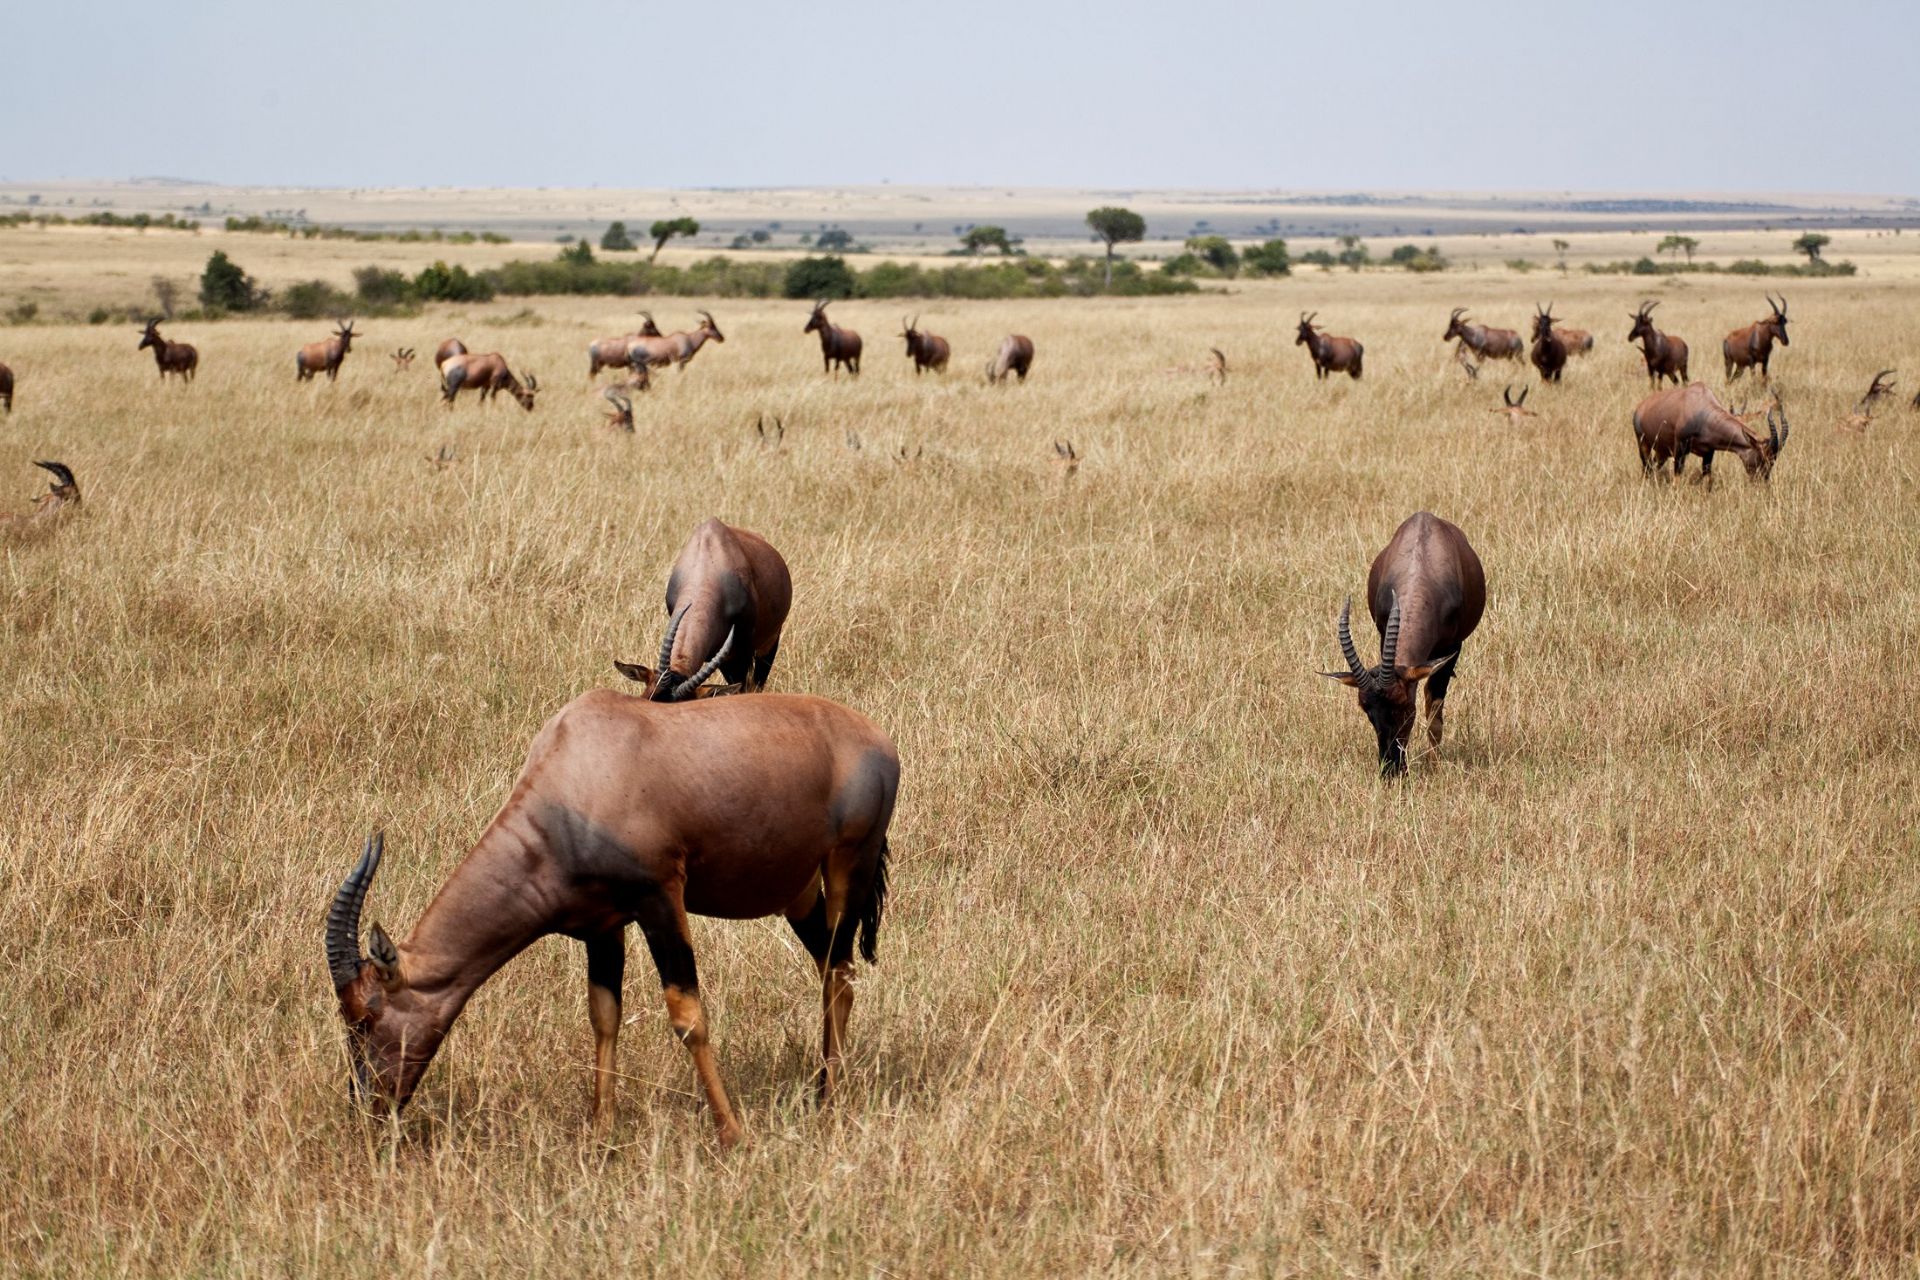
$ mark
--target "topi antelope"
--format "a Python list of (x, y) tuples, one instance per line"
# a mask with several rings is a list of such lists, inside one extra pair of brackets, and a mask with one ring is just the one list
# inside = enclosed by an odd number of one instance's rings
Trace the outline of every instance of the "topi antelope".
[(27, 513), (0, 513), (0, 527), (14, 531), (24, 531), (44, 528), (81, 505), (81, 494), (73, 473), (65, 464), (53, 461), (36, 461), (34, 465), (48, 471), (53, 478), (48, 492), (40, 495)]
[(1552, 323), (1551, 304), (1542, 310), (1536, 303), (1531, 361), (1542, 377), (1543, 381), (1558, 383), (1568, 359), (1567, 347)]
[(703, 682), (718, 669), (728, 685), (751, 691), (763, 688), (778, 652), (792, 594), (790, 571), (781, 555), (759, 535), (710, 518), (697, 526), (675, 561), (667, 583), (666, 608), (670, 621), (655, 669), (615, 661), (619, 673), (646, 686), (651, 701), (684, 701), (695, 697)]
[(499, 352), (478, 355), (466, 354), (451, 357), (441, 369), (443, 403), (451, 410), (461, 390), (476, 390), (482, 402), (491, 401), (499, 391), (506, 390), (527, 412), (534, 410), (537, 379), (531, 373), (523, 387)]
[(1222, 350), (1216, 347), (1210, 347), (1209, 379), (1223, 385), (1227, 381), (1228, 367), (1227, 358)]
[(608, 387), (602, 390), (602, 395), (614, 409), (606, 416), (606, 426), (611, 429), (622, 429), (630, 433), (635, 430), (631, 400), (616, 387)]
[(1863, 431), (1871, 425), (1874, 408), (1878, 401), (1891, 396), (1894, 384), (1892, 377), (1894, 370), (1886, 369), (1875, 374), (1867, 391), (1849, 416), (1840, 423), (1841, 429)]
[(768, 452), (779, 452), (783, 450), (785, 432), (783, 420), (776, 417), (772, 429), (768, 429), (764, 415), (760, 415), (756, 421), (755, 427), (757, 440), (760, 448)]
[(311, 380), (316, 373), (324, 371), (331, 382), (336, 380), (340, 365), (349, 352), (353, 338), (359, 336), (353, 332), (353, 321), (336, 324), (334, 336), (325, 341), (306, 345), (300, 348), (296, 355), (297, 382)]
[(1448, 328), (1443, 335), (1443, 342), (1458, 339), (1456, 356), (1464, 366), (1472, 368), (1464, 354), (1469, 350), (1483, 362), (1496, 359), (1519, 361), (1524, 357), (1525, 345), (1518, 332), (1465, 321), (1466, 308), (1454, 308), (1451, 314)]
[(434, 361), (436, 369), (443, 369), (447, 361), (454, 356), (467, 354), (468, 350), (462, 341), (457, 338), (448, 338), (442, 342), (436, 350)]
[(1670, 379), (1676, 386), (1684, 384), (1688, 376), (1689, 349), (1683, 339), (1659, 332), (1651, 322), (1651, 311), (1659, 305), (1657, 301), (1643, 302), (1633, 316), (1633, 326), (1627, 338), (1627, 342), (1640, 341), (1651, 386), (1657, 388), (1662, 379)]
[(1511, 384), (1507, 384), (1502, 393), (1503, 407), (1489, 409), (1490, 413), (1506, 415), (1511, 425), (1518, 426), (1523, 419), (1537, 417), (1536, 412), (1523, 408), (1531, 387), (1523, 387), (1518, 400), (1513, 399)]
[(703, 310), (697, 313), (701, 318), (701, 324), (692, 331), (676, 331), (665, 336), (674, 345), (671, 359), (676, 369), (682, 371), (706, 342), (724, 343), (725, 339), (710, 313)]
[(1429, 740), (1436, 749), (1442, 741), (1446, 692), (1456, 674), (1462, 645), (1480, 622), (1487, 597), (1482, 564), (1459, 527), (1424, 511), (1407, 518), (1372, 564), (1367, 585), (1367, 604), (1381, 635), (1380, 662), (1370, 669), (1362, 666), (1350, 632), (1350, 597), (1343, 606), (1336, 631), (1347, 670), (1321, 673), (1358, 691), (1359, 706), (1375, 730), (1381, 771), (1387, 777), (1406, 773), (1407, 746), (1416, 718), (1416, 685), (1426, 678)]
[(152, 348), (154, 353), (158, 374), (162, 381), (170, 374), (177, 375), (184, 382), (191, 382), (197, 373), (198, 350), (190, 344), (170, 342), (161, 336), (158, 329), (160, 321), (156, 318), (147, 322), (137, 350)]
[(1053, 442), (1053, 453), (1052, 464), (1060, 475), (1063, 481), (1072, 479), (1076, 474), (1081, 461), (1081, 456), (1070, 440), (1064, 442), (1057, 440)]
[(862, 342), (859, 333), (833, 325), (825, 315), (829, 300), (821, 299), (815, 303), (803, 333), (818, 333), (823, 357), (823, 371), (832, 373), (836, 365), (845, 366), (856, 378), (859, 372)]
[(903, 442), (894, 457), (894, 463), (904, 468), (910, 468), (918, 465), (924, 458), (924, 444), (916, 445), (911, 448)]
[(458, 460), (457, 450), (450, 445), (441, 445), (435, 455), (425, 455), (425, 461), (436, 470), (444, 470)]
[(1776, 339), (1783, 347), (1791, 345), (1787, 331), (1788, 320), (1784, 295), (1777, 301), (1770, 295), (1765, 295), (1772, 314), (1767, 318), (1729, 333), (1723, 341), (1723, 359), (1726, 379), (1731, 383), (1749, 368), (1757, 365), (1763, 380), (1769, 378), (1769, 366), (1772, 347)]
[(1311, 321), (1318, 315), (1316, 311), (1310, 314), (1302, 312), (1296, 337), (1296, 345), (1306, 345), (1315, 368), (1316, 380), (1322, 380), (1331, 374), (1346, 372), (1354, 381), (1362, 378), (1364, 350), (1363, 344), (1353, 338), (1329, 336), (1318, 330)]
[(946, 339), (917, 329), (919, 316), (909, 321), (903, 317), (903, 330), (901, 336), (906, 340), (906, 354), (913, 360), (916, 376), (929, 369), (939, 373), (945, 373), (950, 356), (950, 346)]
[(1644, 475), (1651, 479), (1671, 457), (1673, 478), (1679, 478), (1689, 454), (1702, 457), (1702, 478), (1711, 488), (1713, 455), (1717, 451), (1733, 452), (1741, 459), (1750, 480), (1768, 480), (1791, 429), (1777, 395), (1767, 411), (1768, 435), (1761, 436), (1721, 403), (1703, 383), (1694, 382), (1682, 387), (1656, 391), (1644, 398), (1633, 411), (1632, 421)]
[(10, 414), (13, 406), (14, 384), (14, 373), (5, 363), (0, 363), (0, 406), (6, 413)]
[(822, 986), (822, 1054), (815, 1095), (824, 1106), (838, 1086), (849, 1014), (854, 947), (872, 965), (887, 894), (888, 830), (898, 790), (900, 759), (889, 737), (859, 713), (823, 699), (798, 695), (703, 699), (672, 707), (600, 688), (573, 700), (543, 726), (506, 801), (406, 937), (396, 944), (376, 922), (361, 953), (360, 918), (384, 848), (376, 832), (334, 896), (325, 923), (325, 958), (347, 1032), (351, 1090), (381, 1112), (403, 1108), (466, 1003), (484, 982), (534, 941), (556, 933), (585, 945), (589, 1020), (595, 1036), (594, 1123), (604, 1134), (613, 1118), (627, 923), (637, 922), (662, 983), (670, 1027), (689, 1051), (724, 1147), (744, 1136), (721, 1081), (700, 992), (687, 915), (747, 920), (782, 913), (815, 962)]
[(415, 351), (411, 348), (397, 348), (395, 352), (391, 353), (390, 358), (394, 361), (396, 374), (408, 371), (415, 357)]
[(639, 329), (631, 333), (603, 339), (591, 343), (589, 347), (590, 367), (589, 378), (594, 378), (602, 369), (628, 367), (643, 368), (646, 361), (636, 364), (633, 359), (633, 344), (640, 339), (664, 339), (650, 312), (642, 311), (643, 324)]
[(1577, 356), (1584, 356), (1590, 353), (1594, 344), (1594, 338), (1590, 331), (1577, 329), (1556, 327), (1554, 331), (1570, 357)]
[(1030, 338), (1023, 335), (1013, 334), (1004, 338), (995, 356), (986, 366), (986, 378), (989, 384), (1002, 385), (1010, 373), (1016, 375), (1019, 381), (1024, 383), (1034, 358), (1034, 346)]

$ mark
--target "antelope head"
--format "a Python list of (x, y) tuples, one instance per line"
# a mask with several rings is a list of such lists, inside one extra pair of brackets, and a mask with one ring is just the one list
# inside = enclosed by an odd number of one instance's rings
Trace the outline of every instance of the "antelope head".
[(1454, 308), (1451, 314), (1448, 328), (1443, 335), (1443, 342), (1465, 336), (1465, 327), (1463, 320), (1468, 308)]
[(521, 406), (530, 413), (535, 408), (535, 396), (538, 388), (537, 377), (529, 373), (524, 386), (515, 380), (509, 382), (508, 389)]
[(650, 312), (643, 310), (638, 313), (642, 318), (643, 323), (638, 332), (641, 336), (654, 337), (663, 336)]
[(1490, 410), (1490, 412), (1507, 416), (1510, 421), (1517, 424), (1520, 419), (1538, 416), (1534, 412), (1523, 408), (1531, 387), (1523, 387), (1517, 400), (1513, 396), (1510, 383), (1503, 390), (1502, 396), (1504, 407)]
[(159, 335), (157, 327), (160, 321), (156, 318), (148, 321), (144, 329), (142, 338), (137, 350), (143, 350), (152, 347), (158, 347), (162, 341)]
[(1536, 303), (1536, 316), (1534, 320), (1534, 338), (1545, 341), (1550, 335), (1555, 319), (1551, 313), (1551, 304), (1542, 310)]
[(1320, 673), (1358, 691), (1358, 704), (1375, 730), (1382, 775), (1394, 776), (1406, 772), (1406, 745), (1416, 718), (1415, 694), (1418, 681), (1443, 668), (1452, 656), (1417, 667), (1402, 667), (1395, 664), (1402, 608), (1395, 592), (1383, 636), (1379, 663), (1371, 668), (1363, 667), (1350, 632), (1350, 596), (1343, 605), (1336, 632), (1348, 670)]
[(895, 463), (903, 467), (910, 467), (919, 463), (924, 455), (924, 445), (918, 445), (910, 449), (904, 442), (899, 448), (894, 458)]
[(702, 323), (700, 327), (707, 335), (709, 339), (717, 343), (724, 343), (725, 339), (710, 313), (702, 309), (697, 314), (701, 317)]
[(396, 372), (403, 372), (409, 369), (415, 355), (414, 348), (400, 348), (390, 355), (396, 365)]
[(1227, 358), (1222, 350), (1218, 348), (1209, 348), (1211, 355), (1209, 368), (1211, 377), (1222, 383), (1226, 380), (1228, 369)]
[(1637, 340), (1652, 342), (1655, 331), (1651, 321), (1651, 311), (1660, 304), (1656, 301), (1642, 303), (1637, 311), (1632, 314), (1633, 326), (1626, 340), (1630, 342)]
[(825, 330), (829, 324), (826, 314), (828, 299), (816, 300), (807, 323), (803, 329), (803, 333), (810, 333)]
[(606, 421), (608, 427), (623, 429), (629, 432), (634, 431), (634, 424), (631, 400), (616, 387), (608, 387), (602, 390), (603, 397), (613, 406), (614, 412), (608, 414)]
[(1754, 459), (1746, 462), (1748, 473), (1761, 479), (1769, 479), (1776, 460), (1787, 442), (1790, 426), (1780, 397), (1774, 393), (1766, 413), (1768, 433), (1764, 438), (1750, 427), (1745, 429), (1754, 447)]
[(1301, 313), (1296, 336), (1296, 345), (1310, 345), (1316, 335), (1312, 320), (1318, 315), (1317, 311), (1310, 313)]
[(1784, 294), (1777, 301), (1770, 295), (1766, 295), (1772, 314), (1766, 322), (1783, 346), (1791, 346), (1787, 331), (1788, 318)]
[(756, 435), (760, 448), (769, 452), (779, 452), (784, 446), (784, 427), (783, 420), (777, 417), (771, 429), (766, 425), (764, 415), (760, 415), (756, 421)]
[(1896, 372), (1890, 368), (1876, 373), (1868, 389), (1857, 407), (1859, 411), (1867, 411), (1877, 400), (1891, 395), (1894, 384), (1891, 376)]
[(920, 337), (917, 327), (917, 316), (910, 320), (903, 317), (903, 329), (901, 335), (906, 341), (906, 353), (910, 356), (914, 354)]
[(1053, 444), (1053, 464), (1059, 471), (1063, 479), (1070, 479), (1076, 474), (1081, 458), (1072, 442), (1055, 440)]
[(670, 621), (654, 668), (615, 660), (614, 665), (622, 675), (645, 686), (643, 697), (652, 702), (677, 702), (733, 694), (741, 691), (741, 684), (705, 687), (706, 682), (729, 656), (736, 635), (731, 627), (719, 650), (691, 676), (683, 677), (673, 672), (669, 667), (675, 637), (682, 621), (692, 606), (687, 603)]
[(364, 903), (383, 854), (383, 833), (377, 831), (366, 841), (361, 858), (337, 890), (325, 922), (325, 955), (347, 1033), (351, 1091), (355, 1100), (369, 1102), (376, 1112), (404, 1107), (444, 1036), (445, 1027), (432, 1000), (409, 988), (404, 957), (377, 922), (371, 927), (364, 956), (360, 946), (360, 920)]
[(353, 329), (353, 320), (348, 320), (342, 323), (337, 323), (334, 337), (338, 339), (341, 345), (342, 355), (350, 350), (351, 342), (356, 335)]

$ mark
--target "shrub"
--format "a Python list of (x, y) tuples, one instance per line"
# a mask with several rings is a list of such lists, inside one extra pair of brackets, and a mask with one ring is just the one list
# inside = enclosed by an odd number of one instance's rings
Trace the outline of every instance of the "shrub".
[(255, 310), (268, 304), (269, 296), (263, 289), (221, 250), (211, 255), (201, 277), (199, 296), (203, 308), (221, 311), (244, 312)]
[(1197, 257), (1219, 275), (1230, 277), (1237, 273), (1241, 258), (1224, 236), (1206, 235), (1190, 238), (1184, 243), (1188, 253)]
[(494, 297), (494, 288), (484, 277), (474, 276), (462, 265), (449, 266), (443, 261), (437, 261), (417, 274), (412, 283), (413, 294), (427, 301), (484, 302)]
[(1329, 251), (1316, 249), (1302, 254), (1298, 260), (1301, 264), (1318, 266), (1324, 271), (1330, 271), (1336, 263), (1336, 259)]
[(1276, 277), (1289, 275), (1291, 271), (1291, 262), (1285, 239), (1270, 239), (1257, 247), (1246, 250), (1242, 255), (1241, 262), (1242, 268), (1248, 275)]
[(365, 266), (354, 271), (356, 297), (364, 304), (375, 307), (390, 307), (402, 305), (412, 300), (412, 287), (407, 277), (397, 270), (375, 266)]
[(789, 265), (784, 282), (783, 293), (789, 299), (841, 299), (853, 297), (857, 286), (855, 276), (840, 256), (800, 258)]
[(629, 236), (624, 222), (616, 220), (612, 222), (599, 241), (601, 249), (607, 251), (632, 251), (637, 247)]
[(280, 306), (288, 316), (298, 319), (314, 319), (331, 316), (344, 316), (354, 309), (354, 298), (323, 280), (310, 280), (287, 287), (280, 295)]
[(1446, 269), (1447, 263), (1437, 246), (1431, 246), (1424, 250), (1412, 244), (1403, 244), (1392, 251), (1388, 258), (1390, 263), (1416, 273), (1438, 272)]

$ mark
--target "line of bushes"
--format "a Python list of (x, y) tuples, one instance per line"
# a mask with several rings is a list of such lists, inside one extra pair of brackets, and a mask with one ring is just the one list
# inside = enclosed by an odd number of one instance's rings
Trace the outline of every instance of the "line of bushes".
[(1639, 260), (1584, 264), (1582, 269), (1591, 274), (1612, 275), (1666, 276), (1688, 274), (1729, 274), (1747, 276), (1772, 276), (1814, 278), (1854, 276), (1858, 270), (1851, 261), (1831, 263), (1819, 259), (1805, 264), (1769, 264), (1756, 259), (1745, 259), (1726, 264), (1707, 262), (1658, 262), (1644, 255)]
[(181, 218), (171, 213), (156, 215), (147, 213), (119, 214), (107, 211), (71, 216), (58, 213), (34, 213), (19, 211), (0, 215), (0, 227), (40, 226), (91, 226), (133, 229), (143, 231), (153, 228), (169, 230), (198, 231), (201, 224), (194, 220)]
[(411, 229), (397, 232), (358, 230), (343, 227), (293, 222), (251, 215), (244, 217), (226, 217), (224, 227), (227, 232), (278, 235), (311, 240), (342, 240), (358, 242), (441, 243), (460, 245), (479, 243), (499, 244), (510, 243), (512, 238), (492, 232), (427, 230)]

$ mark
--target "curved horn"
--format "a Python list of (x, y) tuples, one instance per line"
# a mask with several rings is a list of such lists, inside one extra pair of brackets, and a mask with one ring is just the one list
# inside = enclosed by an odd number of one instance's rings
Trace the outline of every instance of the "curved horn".
[(384, 833), (376, 830), (368, 839), (358, 862), (342, 883), (328, 911), (325, 933), (325, 947), (328, 966), (337, 991), (343, 989), (358, 977), (362, 961), (358, 941), (360, 915), (365, 898), (383, 853)]
[(47, 471), (55, 477), (56, 483), (53, 487), (56, 489), (66, 487), (78, 487), (73, 473), (65, 464), (53, 461), (37, 461), (33, 464)]
[(1348, 665), (1350, 673), (1356, 678), (1362, 678), (1367, 671), (1361, 662), (1351, 636), (1350, 621), (1351, 598), (1349, 595), (1343, 604), (1338, 623), (1337, 633), (1343, 656)]
[(697, 313), (709, 327), (717, 328), (717, 324), (709, 312), (705, 310), (700, 310)]
[(1515, 407), (1523, 407), (1526, 400), (1530, 392), (1530, 385), (1523, 388)]
[(1511, 384), (1507, 384), (1503, 389), (1503, 402), (1509, 408), (1514, 407), (1514, 403), (1511, 397)]
[(1469, 308), (1463, 307), (1455, 307), (1451, 313), (1451, 318), (1456, 320), (1466, 313)]
[(693, 675), (676, 687), (671, 695), (674, 701), (691, 699), (702, 684), (716, 671), (729, 655), (733, 644), (735, 633), (735, 629), (731, 627), (719, 651)]
[(1401, 606), (1395, 591), (1391, 596), (1391, 605), (1386, 627), (1383, 634), (1380, 664), (1383, 671), (1389, 674), (1396, 672), (1396, 652), (1401, 620)]
[(657, 663), (657, 668), (662, 679), (667, 676), (674, 640), (681, 622), (691, 607), (691, 602), (685, 605), (671, 618), (662, 643)]

